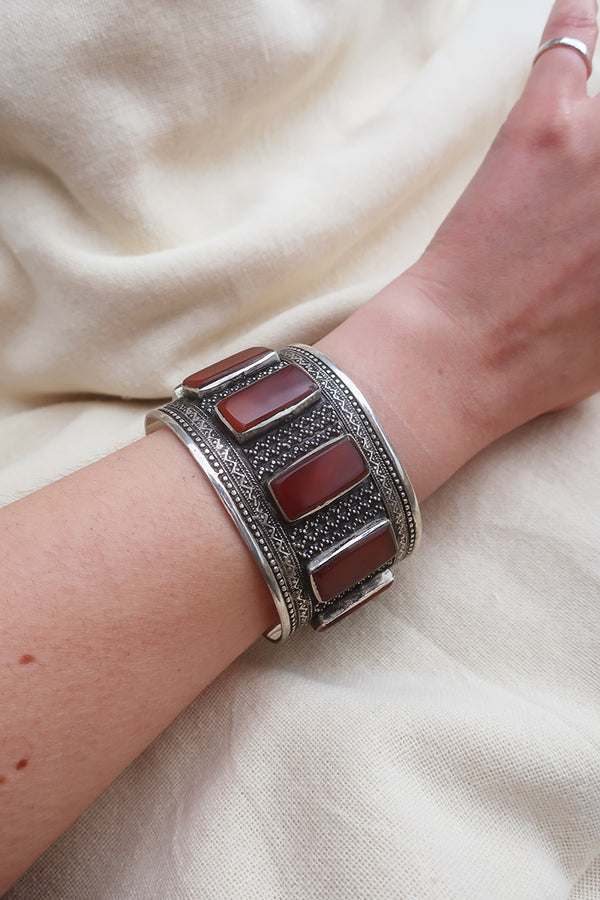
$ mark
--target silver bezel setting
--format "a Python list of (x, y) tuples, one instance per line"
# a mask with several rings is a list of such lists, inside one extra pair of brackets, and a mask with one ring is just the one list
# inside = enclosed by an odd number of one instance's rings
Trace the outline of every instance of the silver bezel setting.
[(238, 443), (242, 444), (254, 438), (271, 430), (273, 426), (292, 418), (311, 406), (321, 399), (321, 392), (320, 388), (317, 384), (314, 390), (306, 397), (291, 406), (289, 406), (243, 432), (238, 432), (221, 413), (218, 404), (215, 407), (215, 415), (218, 420), (228, 431)]
[[(272, 488), (272, 481), (278, 477), (285, 469), (279, 470), (272, 475), (268, 480), (266, 485), (274, 504), (285, 521), (290, 523), (295, 522), (299, 522), (313, 514), (325, 508), (338, 499), (350, 491), (357, 487), (370, 476), (370, 470), (369, 465), (360, 448), (354, 440), (355, 446), (362, 457), (367, 468), (366, 474), (358, 481), (340, 491), (329, 499), (324, 503), (312, 509), (307, 513), (292, 520), (288, 518), (278, 502)], [(293, 465), (298, 465), (325, 448), (338, 442), (348, 435), (339, 435), (323, 443), (316, 449), (310, 451), (296, 460)]]
[[(315, 573), (331, 562), (338, 556), (356, 546), (365, 538), (373, 534), (383, 526), (390, 527), (390, 521), (385, 518), (380, 518), (370, 523), (353, 533), (350, 538), (333, 545), (309, 562), (307, 566), (312, 590), (318, 603), (334, 603), (336, 598), (329, 601), (323, 601), (319, 593), (314, 577)], [(386, 562), (388, 564), (395, 556), (395, 551)], [(394, 539), (397, 547), (397, 541), (394, 534)]]
[(346, 594), (322, 607), (316, 614), (312, 622), (313, 627), (317, 632), (327, 629), (391, 585), (394, 579), (394, 575), (390, 568), (386, 568), (367, 579)]
[(232, 381), (238, 380), (262, 369), (277, 364), (279, 360), (279, 354), (273, 350), (269, 350), (250, 362), (241, 365), (229, 373), (217, 377), (201, 388), (188, 387), (182, 383), (173, 391), (173, 399), (180, 399), (186, 396), (193, 398), (203, 399), (221, 389)]

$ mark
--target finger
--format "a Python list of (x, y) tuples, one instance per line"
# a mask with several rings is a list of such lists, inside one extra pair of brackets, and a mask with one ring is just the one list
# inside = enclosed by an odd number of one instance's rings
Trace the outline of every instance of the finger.
[[(527, 87), (529, 91), (541, 88), (546, 92), (562, 92), (574, 97), (583, 96), (586, 92), (586, 84), (588, 73), (585, 60), (579, 52), (571, 47), (560, 45), (547, 50), (535, 60)], [(598, 32), (596, 0), (556, 0), (550, 14), (543, 33), (540, 46), (550, 40), (562, 37), (573, 38), (583, 42), (587, 47), (590, 59), (594, 51)]]

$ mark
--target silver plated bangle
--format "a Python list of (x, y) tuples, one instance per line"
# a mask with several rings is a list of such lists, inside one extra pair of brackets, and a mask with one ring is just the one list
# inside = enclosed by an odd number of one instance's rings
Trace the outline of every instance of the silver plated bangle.
[(260, 568), (272, 595), (281, 622), (266, 637), (280, 642), (308, 622), (318, 630), (328, 628), (393, 582), (392, 565), (415, 550), (421, 528), (419, 509), (409, 478), (365, 398), (347, 376), (322, 353), (305, 345), (292, 345), (277, 353), (267, 348), (252, 348), (185, 379), (175, 390), (172, 401), (146, 415), (146, 432), (167, 426), (179, 438), (208, 477)]

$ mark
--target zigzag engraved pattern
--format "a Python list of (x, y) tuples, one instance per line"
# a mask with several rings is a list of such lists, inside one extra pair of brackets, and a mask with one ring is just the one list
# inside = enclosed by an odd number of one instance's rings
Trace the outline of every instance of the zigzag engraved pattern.
[(284, 349), (280, 354), (281, 359), (298, 364), (321, 385), (323, 393), (335, 408), (349, 431), (357, 441), (367, 460), (385, 503), (399, 542), (398, 558), (402, 558), (412, 552), (416, 538), (416, 527), (412, 510), (399, 473), (382, 444), (367, 415), (350, 390), (325, 363), (303, 348), (292, 346)]
[(213, 424), (206, 412), (197, 404), (177, 400), (161, 408), (165, 412), (183, 427), (207, 459), (235, 503), (268, 561), (275, 576), (288, 611), (292, 633), (298, 626), (309, 622), (313, 613), (311, 600), (305, 588), (302, 570), (295, 551), (281, 525), (275, 518), (271, 509), (267, 504), (261, 487), (252, 470), (237, 447), (224, 438)]

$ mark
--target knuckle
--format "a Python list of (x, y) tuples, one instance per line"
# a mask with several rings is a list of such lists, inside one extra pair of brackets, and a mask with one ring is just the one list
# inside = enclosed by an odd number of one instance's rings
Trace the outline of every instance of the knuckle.
[(542, 104), (537, 104), (532, 109), (532, 104), (520, 101), (514, 109), (505, 126), (505, 138), (534, 152), (552, 152), (565, 156), (573, 156), (578, 143), (576, 131), (577, 131), (572, 103), (563, 96), (549, 95)]
[(595, 16), (585, 11), (579, 12), (566, 12), (561, 16), (559, 24), (564, 25), (568, 28), (592, 28), (595, 26), (596, 22)]
[(563, 13), (552, 22), (552, 26), (553, 36), (566, 35), (583, 38), (588, 42), (592, 42), (596, 39), (598, 32), (598, 27), (596, 17), (590, 11), (580, 10), (571, 10)]
[(560, 102), (555, 99), (553, 103), (548, 105), (543, 116), (537, 116), (530, 127), (530, 143), (535, 151), (553, 150), (570, 155), (576, 144), (571, 106), (565, 102)]

